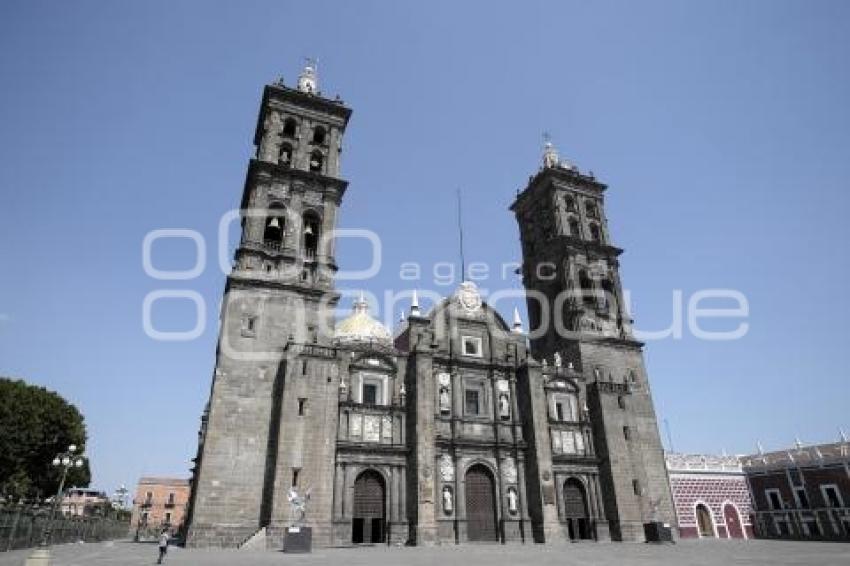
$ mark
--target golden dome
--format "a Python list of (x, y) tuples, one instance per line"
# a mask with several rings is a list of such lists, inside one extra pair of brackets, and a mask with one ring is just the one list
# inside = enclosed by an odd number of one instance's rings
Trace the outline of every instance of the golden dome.
[(381, 323), (369, 315), (368, 304), (362, 296), (354, 304), (352, 314), (337, 324), (334, 335), (335, 340), (342, 343), (366, 343), (375, 342), (392, 345), (392, 336), (388, 329)]

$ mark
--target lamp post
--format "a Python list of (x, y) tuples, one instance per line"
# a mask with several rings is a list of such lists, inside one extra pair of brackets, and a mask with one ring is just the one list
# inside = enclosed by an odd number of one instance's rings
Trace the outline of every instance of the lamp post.
[(114, 497), (116, 514), (116, 519), (118, 519), (121, 511), (125, 510), (125, 505), (126, 497), (129, 491), (123, 483), (116, 489)]
[(39, 546), (36, 550), (26, 561), (26, 566), (45, 566), (49, 564), (50, 556), (50, 552), (49, 548), (50, 544), (53, 525), (57, 508), (61, 505), (61, 501), (64, 493), (64, 486), (67, 476), (69, 470), (73, 468), (80, 468), (85, 464), (85, 459), (81, 454), (77, 454), (78, 447), (73, 444), (68, 447), (67, 451), (57, 454), (51, 463), (56, 467), (61, 467), (62, 473), (56, 497), (55, 496), (48, 522), (42, 532), (42, 537)]

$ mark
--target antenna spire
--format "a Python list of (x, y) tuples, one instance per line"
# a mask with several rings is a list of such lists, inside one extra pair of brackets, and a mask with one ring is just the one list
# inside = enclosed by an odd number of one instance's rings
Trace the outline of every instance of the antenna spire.
[(462, 214), (461, 189), (457, 188), (457, 220), (459, 236), (459, 247), (461, 266), (461, 282), (466, 280), (465, 264), (464, 245), (463, 237)]

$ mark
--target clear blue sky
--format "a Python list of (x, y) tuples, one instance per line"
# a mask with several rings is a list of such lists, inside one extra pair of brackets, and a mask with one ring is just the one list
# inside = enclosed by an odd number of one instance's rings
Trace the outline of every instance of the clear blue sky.
[[(468, 257), (493, 264), (519, 259), (518, 231), (507, 206), (539, 163), (542, 130), (549, 131), (563, 154), (609, 183), (607, 210), (614, 242), (623, 247), (622, 278), (634, 295), (638, 327), (657, 330), (670, 324), (672, 291), (720, 287), (740, 290), (750, 299), (750, 329), (744, 340), (711, 343), (690, 337), (649, 343), (646, 354), (659, 417), (670, 421), (676, 450), (752, 452), (758, 438), (768, 448), (837, 438), (837, 426), (848, 428), (848, 324), (850, 128), (850, 3), (844, 2), (770, 2), (522, 2), (502, 10), (493, 3), (385, 2), (4, 2), (0, 8), (0, 258), (0, 372), (55, 389), (78, 405), (87, 419), (95, 485), (110, 490), (143, 474), (187, 474), (214, 362), (217, 305), (225, 282), (214, 255), (218, 218), (239, 203), (262, 87), (281, 73), (292, 84), (306, 55), (319, 57), (323, 92), (341, 95), (354, 110), (343, 154), (343, 174), (352, 182), (343, 204), (341, 226), (375, 230), (385, 241), (382, 271), (364, 286), (373, 293), (400, 289), (399, 263), (456, 261), (454, 190), (464, 188)], [(158, 343), (143, 334), (141, 311), (145, 294), (159, 288), (194, 289), (204, 296), (210, 316), (203, 337), (192, 342)], [(143, 274), (142, 237), (155, 228), (188, 228), (200, 231), (210, 243), (205, 273), (194, 281), (158, 282)], [(156, 309), (154, 321), (162, 329), (186, 329), (195, 323), (188, 303), (173, 302)], [(165, 242), (154, 250), (158, 267), (177, 269), (192, 265), (192, 247), (186, 242)], [(343, 269), (366, 263), (362, 247), (345, 243), (338, 250)], [(428, 279), (420, 287), (450, 293)], [(507, 285), (497, 279), (481, 285), (494, 290)]]

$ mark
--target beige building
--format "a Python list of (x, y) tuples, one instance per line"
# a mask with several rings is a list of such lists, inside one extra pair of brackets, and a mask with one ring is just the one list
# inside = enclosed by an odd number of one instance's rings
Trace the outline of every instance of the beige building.
[(107, 495), (103, 492), (91, 489), (83, 488), (71, 488), (66, 494), (62, 500), (61, 505), (61, 513), (66, 516), (86, 516), (91, 515), (96, 508), (109, 505), (110, 501)]

